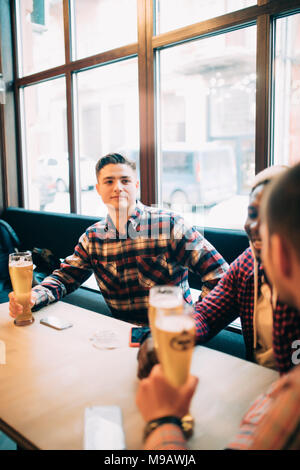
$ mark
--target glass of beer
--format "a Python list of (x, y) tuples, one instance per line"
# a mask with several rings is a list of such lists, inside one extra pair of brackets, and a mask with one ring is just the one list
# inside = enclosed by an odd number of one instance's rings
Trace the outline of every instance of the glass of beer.
[(176, 310), (180, 312), (183, 307), (183, 300), (182, 291), (179, 286), (165, 285), (151, 287), (149, 294), (149, 302), (148, 315), (149, 323), (153, 339), (155, 349), (158, 354), (158, 347), (156, 335), (156, 327), (155, 323), (157, 310), (166, 310), (166, 312), (170, 312)]
[[(156, 314), (156, 319), (155, 323), (156, 329), (156, 336), (159, 353), (159, 359), (165, 376), (169, 383), (175, 387), (179, 387), (185, 383), (189, 375), (191, 363), (195, 342), (196, 333), (195, 324), (193, 316), (193, 307), (185, 302), (181, 309), (164, 309), (158, 308)], [(181, 419), (184, 433), (187, 439), (193, 434), (194, 422), (192, 415), (188, 414)]]
[(18, 252), (9, 255), (9, 272), (13, 289), (17, 302), (23, 306), (23, 313), (17, 316), (17, 317), (14, 321), (15, 325), (20, 326), (24, 326), (33, 323), (34, 319), (31, 310), (31, 294), (33, 274), (33, 268), (32, 255), (30, 251)]

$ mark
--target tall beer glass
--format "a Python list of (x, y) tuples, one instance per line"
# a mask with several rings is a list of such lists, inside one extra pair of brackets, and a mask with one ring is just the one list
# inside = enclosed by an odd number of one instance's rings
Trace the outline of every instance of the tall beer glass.
[(23, 306), (23, 313), (14, 320), (15, 325), (20, 326), (24, 326), (33, 323), (34, 319), (32, 314), (30, 305), (33, 274), (33, 268), (32, 255), (30, 251), (14, 253), (9, 255), (9, 272), (14, 293), (15, 293), (17, 302)]
[(183, 304), (183, 300), (182, 291), (179, 286), (165, 285), (155, 286), (150, 289), (149, 296), (149, 302), (148, 315), (149, 323), (153, 339), (155, 349), (158, 354), (158, 347), (156, 335), (156, 328), (155, 323), (157, 311), (159, 309), (166, 310), (166, 312), (170, 312), (176, 310), (181, 311)]
[(181, 310), (169, 309), (168, 310), (159, 308), (156, 315), (156, 335), (159, 352), (159, 358), (165, 375), (167, 379), (173, 387), (178, 387), (184, 384), (188, 378), (195, 341), (195, 323), (192, 315), (193, 309), (191, 305), (185, 304)]
[[(181, 309), (170, 309), (168, 310), (159, 308), (157, 311), (155, 324), (156, 328), (156, 336), (159, 354), (159, 359), (165, 376), (169, 383), (175, 387), (179, 387), (185, 383), (189, 375), (196, 334), (195, 324), (193, 316), (193, 307), (188, 304), (184, 304)], [(187, 439), (193, 434), (194, 421), (192, 415), (188, 414), (181, 419), (184, 434)]]

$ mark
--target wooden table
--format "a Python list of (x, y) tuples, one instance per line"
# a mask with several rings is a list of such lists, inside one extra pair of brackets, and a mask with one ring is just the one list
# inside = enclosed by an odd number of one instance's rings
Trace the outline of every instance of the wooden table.
[[(129, 348), (130, 324), (59, 301), (35, 313), (35, 322), (30, 326), (16, 327), (8, 313), (8, 304), (0, 304), (0, 339), (6, 343), (6, 363), (0, 366), (0, 429), (23, 447), (45, 449), (83, 449), (84, 423), (84, 411), (87, 406), (108, 405), (119, 405), (122, 410), (127, 449), (141, 449), (144, 423), (135, 405), (135, 395), (138, 381), (136, 377), (137, 363), (137, 348)], [(199, 384), (191, 406), (191, 412), (196, 421), (195, 433), (189, 443), (190, 449), (222, 449), (235, 435), (242, 417), (252, 400), (279, 376), (276, 372), (237, 358), (198, 345), (195, 349), (191, 371), (199, 377)], [(101, 350), (94, 347), (90, 338), (99, 330), (115, 330), (120, 338), (119, 347), (111, 350)], [(73, 328), (59, 331), (40, 324), (39, 320), (47, 314), (55, 315), (73, 322)]]

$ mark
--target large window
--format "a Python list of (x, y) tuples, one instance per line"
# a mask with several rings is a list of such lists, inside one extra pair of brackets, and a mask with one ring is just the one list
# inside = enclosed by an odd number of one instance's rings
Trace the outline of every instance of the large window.
[[(7, 185), (5, 201), (15, 200), (28, 209), (61, 212), (74, 212), (102, 217), (106, 212), (95, 190), (95, 161), (108, 152), (122, 152), (136, 161), (141, 181), (140, 198), (146, 205), (158, 204), (184, 213), (189, 220), (200, 225), (229, 228), (243, 228), (250, 185), (255, 174), (272, 163), (291, 164), (300, 160), (300, 115), (299, 111), (300, 95), (300, 0), (136, 0), (13, 0), (11, 12), (5, 7), (15, 49), (14, 78), (10, 84), (5, 111), (12, 123), (11, 115), (16, 109), (17, 125), (16, 131), (11, 127), (4, 137), (10, 141), (0, 145), (0, 155), (5, 155), (2, 178)], [(9, 183), (19, 178), (20, 186)], [(12, 47), (2, 41), (2, 47)]]
[(157, 33), (162, 33), (174, 29), (183, 27), (190, 24), (206, 20), (253, 5), (257, 4), (257, 0), (156, 0), (156, 29)]
[(76, 32), (73, 42), (73, 58), (78, 59), (96, 54), (128, 44), (137, 42), (137, 0), (72, 0), (74, 20), (74, 29)]
[(23, 134), (24, 140), (23, 151), (24, 157), (24, 172), (27, 189), (26, 193), (27, 199), (26, 204), (28, 208), (36, 210), (55, 210), (59, 212), (69, 212), (69, 198), (62, 202), (56, 195), (57, 191), (61, 191), (64, 184), (64, 189), (68, 191), (69, 159), (68, 161), (66, 111), (66, 91), (64, 78), (58, 78), (50, 81), (25, 87), (23, 91), (24, 101), (23, 113), (24, 117), (24, 130)]
[(19, 25), (19, 52), (18, 56), (19, 72), (19, 76), (25, 76), (53, 67), (63, 64), (65, 60), (64, 43), (63, 10), (63, 0), (36, 0), (32, 1), (16, 0), (18, 27)]
[[(86, 215), (103, 215), (107, 212), (95, 191), (88, 191), (95, 187), (95, 163), (101, 156), (111, 152), (126, 152), (131, 159), (138, 160), (137, 151), (139, 146), (138, 78), (137, 59), (135, 58), (79, 73), (77, 78), (78, 82), (78, 90), (79, 142), (80, 165), (79, 170), (81, 181), (81, 212)], [(93, 162), (90, 168), (88, 162)]]
[(256, 27), (254, 26), (162, 50), (158, 56), (159, 68), (160, 98), (159, 102), (161, 146), (159, 150), (160, 160), (160, 201), (166, 206), (182, 212), (194, 222), (202, 225), (237, 228), (242, 228), (245, 216), (245, 210), (240, 210), (247, 205), (249, 189), (255, 173), (255, 111), (256, 71)]
[(275, 114), (274, 137), (274, 162), (280, 164), (291, 165), (300, 161), (300, 13), (276, 20), (276, 43), (275, 66)]
[[(21, 132), (24, 184), (24, 203), (30, 209), (69, 213), (72, 209), (85, 215), (102, 216), (106, 214), (106, 209), (95, 190), (95, 164), (99, 158), (109, 152), (122, 151), (131, 151), (131, 157), (138, 161), (139, 141), (138, 60), (127, 53), (126, 43), (137, 43), (137, 0), (79, 0), (67, 2), (62, 0), (16, 1), (16, 3), (19, 75), (26, 85), (20, 88), (20, 103), (23, 117)], [(76, 65), (76, 60), (95, 55), (124, 45), (126, 50), (119, 52), (120, 60), (115, 62), (115, 53), (92, 61), (88, 67), (84, 61)], [(69, 35), (64, 27), (67, 18), (63, 16), (64, 8), (68, 3)], [(45, 77), (50, 68), (51, 78)], [(68, 67), (72, 63), (71, 75)]]

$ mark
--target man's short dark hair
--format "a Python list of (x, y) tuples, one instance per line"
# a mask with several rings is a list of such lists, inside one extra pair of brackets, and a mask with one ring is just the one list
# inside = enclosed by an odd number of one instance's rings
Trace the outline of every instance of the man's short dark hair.
[(123, 164), (127, 165), (133, 169), (134, 170), (136, 170), (136, 163), (128, 159), (122, 155), (118, 153), (110, 153), (99, 159), (97, 163), (95, 168), (96, 172), (96, 177), (98, 178), (99, 173), (103, 167), (104, 167), (109, 164)]
[(283, 173), (272, 181), (266, 191), (261, 208), (262, 214), (262, 218), (266, 221), (270, 235), (276, 233), (280, 235), (292, 245), (300, 260), (300, 164), (297, 164)]

